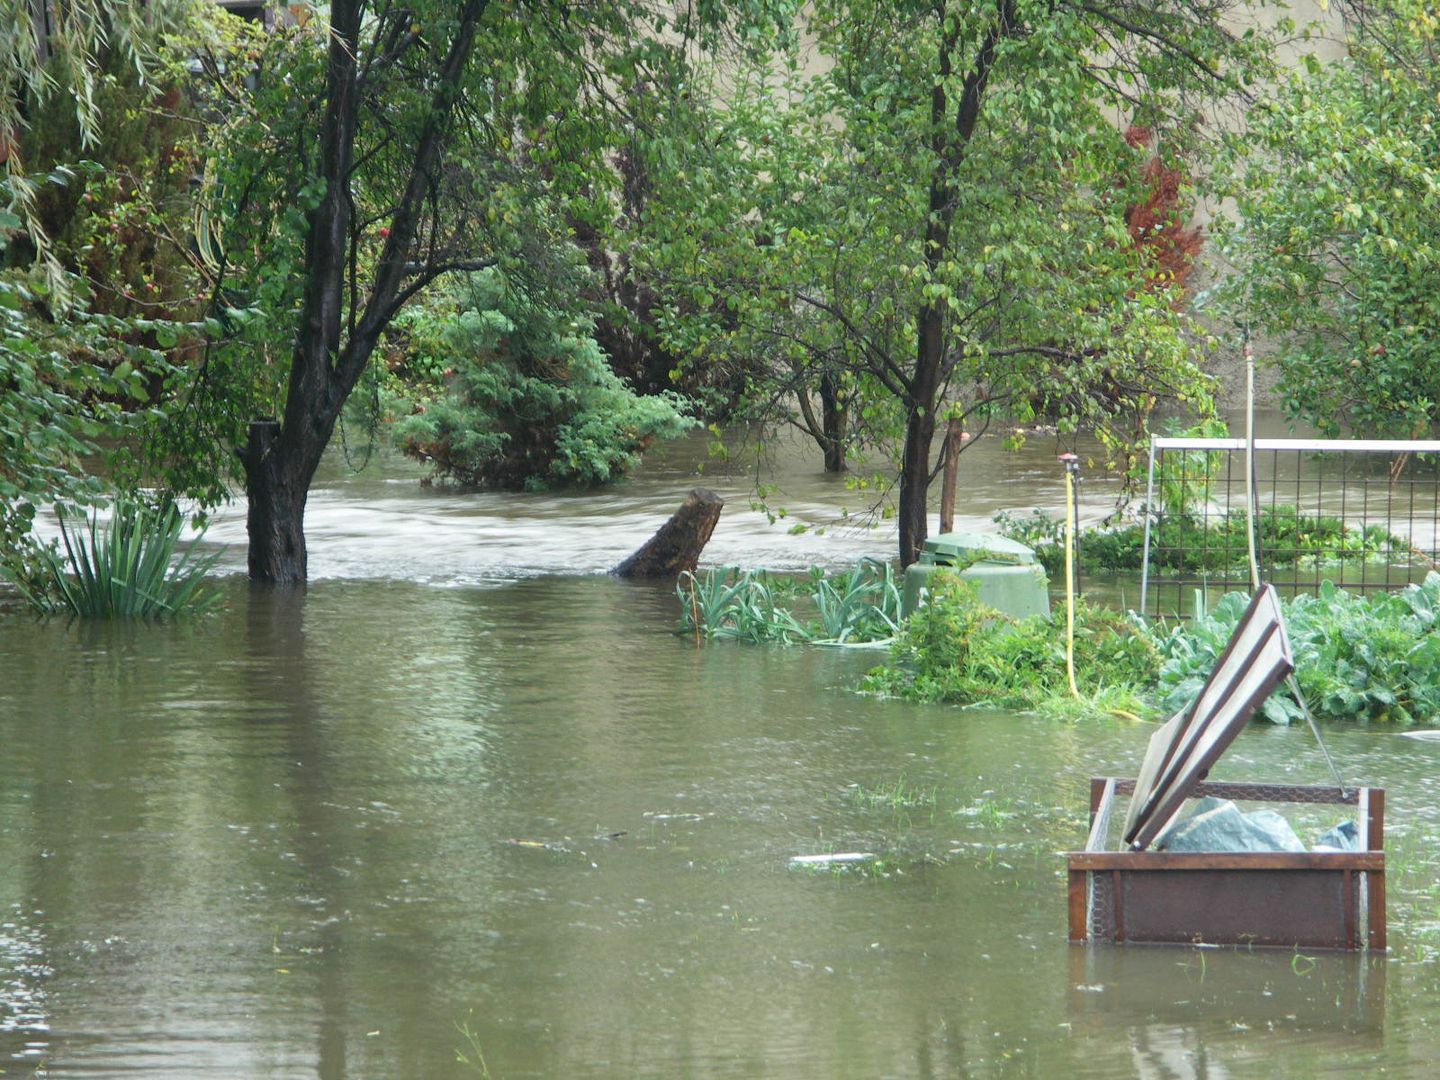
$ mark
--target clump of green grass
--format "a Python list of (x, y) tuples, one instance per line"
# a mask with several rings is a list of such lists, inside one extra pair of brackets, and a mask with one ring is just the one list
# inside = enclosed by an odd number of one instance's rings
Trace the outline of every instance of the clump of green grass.
[(42, 550), (38, 575), (19, 588), (32, 607), (43, 613), (67, 612), (84, 618), (151, 618), (209, 609), (218, 599), (218, 594), (204, 588), (205, 576), (218, 558), (218, 552), (203, 557), (195, 551), (200, 538), (181, 548), (179, 541), (185, 520), (173, 504), (157, 510), (129, 496), (115, 499), (109, 519), (103, 525), (96, 511), (83, 523), (60, 511), (62, 553), (54, 546)]
[(896, 811), (910, 810), (935, 806), (938, 800), (938, 787), (934, 785), (927, 787), (917, 785), (910, 781), (902, 774), (896, 780), (871, 787), (855, 785), (846, 789), (845, 798), (858, 805), (871, 809), (892, 809)]

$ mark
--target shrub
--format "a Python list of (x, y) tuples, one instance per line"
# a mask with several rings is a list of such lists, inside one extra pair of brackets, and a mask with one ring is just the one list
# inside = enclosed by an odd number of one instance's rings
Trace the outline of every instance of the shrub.
[[(1029, 709), (1068, 692), (1064, 618), (1060, 616), (1013, 619), (981, 603), (972, 584), (954, 574), (941, 572), (931, 576), (929, 602), (910, 616), (893, 646), (891, 663), (868, 673), (862, 688), (919, 701), (940, 701)], [(1120, 614), (1083, 603), (1077, 603), (1075, 629), (1075, 669), (1088, 690), (1122, 691), (1126, 700), (1133, 700), (1137, 688), (1151, 684), (1160, 657), (1153, 644)]]
[(693, 426), (683, 399), (674, 394), (640, 396), (613, 373), (590, 333), (589, 321), (547, 309), (492, 270), (472, 276), (458, 311), (437, 316), (441, 323), (422, 336), (448, 353), (448, 366), (442, 370), (443, 388), (432, 400), (414, 403), (412, 413), (396, 423), (396, 434), (405, 453), (432, 464), (436, 476), (465, 486), (539, 490), (555, 486), (594, 486), (622, 478), (655, 439), (676, 437)]

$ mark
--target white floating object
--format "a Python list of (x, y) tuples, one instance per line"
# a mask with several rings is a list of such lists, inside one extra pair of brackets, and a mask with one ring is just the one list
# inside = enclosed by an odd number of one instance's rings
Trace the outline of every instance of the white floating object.
[(875, 853), (859, 852), (840, 853), (792, 856), (789, 861), (791, 865), (820, 865), (858, 863), (872, 860), (876, 858)]

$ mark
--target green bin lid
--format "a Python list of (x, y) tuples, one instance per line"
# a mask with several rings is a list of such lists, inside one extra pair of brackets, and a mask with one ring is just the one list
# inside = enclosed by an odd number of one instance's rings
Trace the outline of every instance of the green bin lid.
[(1004, 561), (1032, 565), (1035, 561), (1033, 550), (1018, 542), (995, 533), (967, 532), (956, 531), (927, 538), (922, 544), (922, 555), (931, 556), (927, 561), (942, 562), (965, 562), (973, 560), (982, 553), (994, 554)]

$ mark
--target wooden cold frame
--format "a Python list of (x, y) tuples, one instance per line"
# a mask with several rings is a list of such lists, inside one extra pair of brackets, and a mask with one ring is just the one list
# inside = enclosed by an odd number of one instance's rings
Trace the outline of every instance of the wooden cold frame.
[(1106, 850), (1106, 841), (1116, 798), (1134, 791), (1134, 779), (1094, 778), (1091, 785), (1090, 833), (1084, 850), (1067, 854), (1070, 941), (1078, 943), (1193, 944), (1385, 951), (1384, 789), (1223, 783), (1199, 783), (1188, 794), (1195, 798), (1210, 796), (1246, 801), (1356, 806), (1361, 850), (1353, 852), (1212, 853)]

